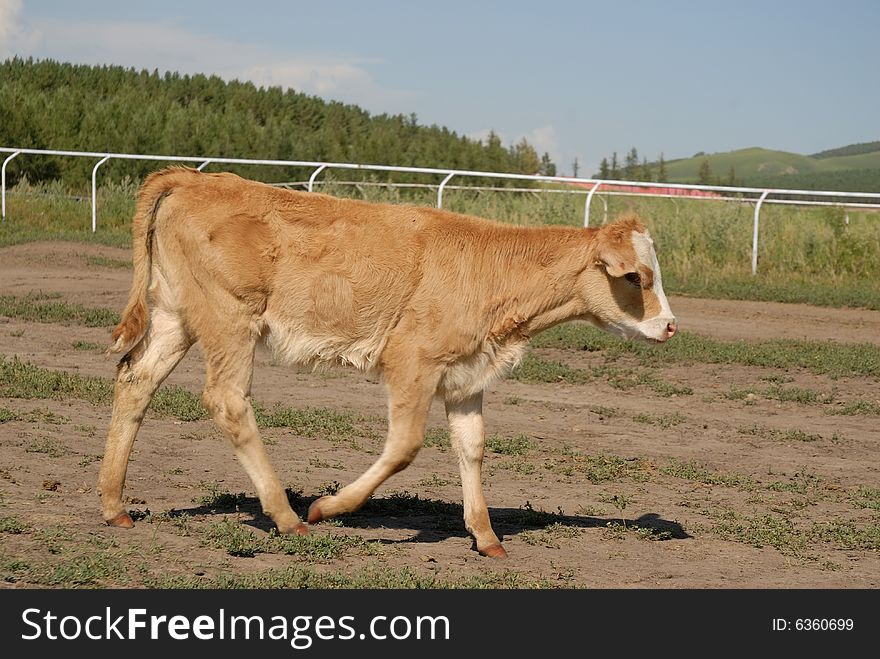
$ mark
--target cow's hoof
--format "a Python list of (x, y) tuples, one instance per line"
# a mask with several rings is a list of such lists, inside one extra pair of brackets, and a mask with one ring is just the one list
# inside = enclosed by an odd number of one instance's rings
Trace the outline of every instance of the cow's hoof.
[(500, 543), (498, 544), (494, 544), (479, 550), (479, 552), (481, 555), (496, 559), (503, 559), (508, 557), (507, 552)]
[(306, 524), (301, 522), (295, 526), (291, 534), (296, 535), (304, 536), (308, 535), (308, 528)]
[(320, 497), (313, 502), (309, 507), (307, 520), (309, 524), (316, 524), (324, 520), (325, 518), (320, 508), (321, 501), (327, 497)]
[(106, 524), (109, 526), (129, 529), (134, 527), (134, 523), (128, 512), (122, 512), (110, 520), (106, 520)]

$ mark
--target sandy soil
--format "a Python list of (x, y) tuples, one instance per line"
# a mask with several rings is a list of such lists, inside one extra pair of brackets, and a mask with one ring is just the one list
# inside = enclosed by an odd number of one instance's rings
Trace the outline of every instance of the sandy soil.
[[(344, 526), (318, 525), (315, 534), (353, 534), (383, 543), (378, 557), (355, 552), (311, 567), (320, 571), (350, 571), (381, 566), (452, 580), (495, 572), (562, 586), (615, 587), (880, 587), (880, 554), (847, 542), (816, 539), (796, 548), (748, 532), (768, 518), (783, 520), (789, 530), (827, 528), (877, 529), (877, 512), (853, 504), (859, 491), (880, 485), (877, 416), (831, 414), (838, 406), (854, 400), (880, 401), (880, 383), (873, 378), (820, 376), (801, 369), (762, 369), (723, 365), (693, 364), (649, 369), (662, 380), (691, 388), (694, 394), (664, 397), (643, 386), (621, 390), (600, 379), (586, 385), (499, 382), (486, 395), (487, 432), (512, 437), (525, 433), (533, 447), (524, 455), (487, 454), (484, 481), (492, 520), (511, 557), (501, 562), (479, 557), (455, 512), (428, 505), (401, 512), (392, 505), (397, 492), (459, 505), (460, 491), (454, 455), (444, 447), (426, 446), (408, 469), (387, 481), (364, 510), (343, 520)], [(0, 516), (14, 516), (36, 529), (65, 529), (69, 543), (105, 542), (143, 572), (205, 579), (225, 573), (253, 573), (300, 564), (298, 558), (272, 553), (244, 559), (205, 545), (202, 529), (231, 516), (262, 535), (271, 527), (255, 501), (254, 490), (219, 431), (208, 421), (182, 422), (150, 415), (140, 432), (129, 469), (126, 493), (137, 511), (182, 511), (193, 527), (187, 536), (172, 524), (140, 522), (129, 532), (103, 526), (95, 486), (110, 407), (76, 400), (0, 399), (0, 407), (15, 411), (22, 419), (0, 423)], [(335, 408), (363, 416), (363, 435), (343, 442), (295, 436), (287, 429), (266, 429), (267, 449), (283, 482), (304, 495), (296, 504), (300, 515), (327, 484), (350, 482), (369, 466), (380, 449), (385, 400), (382, 383), (361, 373), (340, 370), (314, 374), (274, 365), (269, 354), (259, 353), (253, 395), (261, 403)], [(764, 303), (675, 298), (670, 301), (683, 329), (723, 340), (801, 338), (880, 344), (880, 312)], [(129, 269), (94, 265), (94, 258), (129, 260), (128, 250), (79, 244), (37, 243), (0, 249), (0, 295), (52, 292), (87, 306), (121, 308), (128, 294)], [(112, 379), (115, 362), (83, 344), (106, 345), (110, 329), (41, 324), (0, 317), (0, 353), (46, 367)], [(55, 556), (33, 533), (1, 534), (0, 559), (62, 560), (69, 546)], [(750, 476), (753, 486), (737, 487), (668, 473), (668, 465), (693, 462), (716, 474)], [(630, 475), (602, 481), (584, 469), (588, 457), (597, 455), (620, 456), (636, 466)], [(833, 395), (833, 403), (781, 402), (766, 392), (774, 381)], [(247, 495), (238, 512), (208, 510), (193, 502), (209, 487)], [(196, 346), (168, 381), (200, 392), (204, 373)], [(538, 355), (581, 367), (601, 364), (604, 356), (574, 351), (537, 350)], [(541, 530), (524, 511), (562, 512), (565, 529)], [(97, 585), (140, 585), (137, 574), (102, 575)], [(444, 427), (442, 404), (435, 402), (428, 426)], [(759, 394), (732, 401), (730, 387), (754, 388)], [(663, 541), (650, 541), (632, 527), (665, 532)], [(739, 534), (725, 530), (724, 519), (738, 519)], [(787, 431), (806, 432), (811, 441), (794, 440)], [(42, 445), (56, 446), (55, 455), (33, 449)], [(621, 367), (646, 368), (623, 360)]]

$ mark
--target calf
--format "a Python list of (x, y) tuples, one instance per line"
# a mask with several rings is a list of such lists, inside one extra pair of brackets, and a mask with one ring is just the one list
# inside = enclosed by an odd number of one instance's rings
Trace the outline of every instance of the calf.
[(480, 477), (484, 449), (483, 390), (520, 360), (532, 335), (573, 318), (586, 320), (622, 338), (664, 342), (677, 331), (665, 294), (652, 241), (644, 226), (633, 216), (599, 228), (521, 228), (429, 208), (368, 203), (278, 189), (229, 174), (207, 174), (184, 168), (170, 168), (150, 175), (140, 191), (133, 227), (133, 286), (110, 350), (124, 355), (118, 366), (112, 417), (98, 483), (104, 519), (111, 526), (130, 527), (134, 524), (123, 506), (122, 493), (131, 447), (153, 394), (191, 346), (200, 340), (206, 364), (205, 406), (229, 438), (237, 456), (256, 488), (263, 509), (282, 533), (307, 533), (307, 527), (293, 510), (263, 448), (249, 397), (256, 343), (264, 341), (280, 359), (296, 364), (344, 364), (381, 371), (388, 386), (388, 436), (382, 454), (364, 474), (334, 495), (318, 498), (308, 510), (309, 524), (360, 508), (385, 479), (408, 466), (422, 446), (427, 415), (434, 396), (442, 396), (461, 473), (465, 523), (481, 554), (498, 558), (507, 555), (490, 524)]

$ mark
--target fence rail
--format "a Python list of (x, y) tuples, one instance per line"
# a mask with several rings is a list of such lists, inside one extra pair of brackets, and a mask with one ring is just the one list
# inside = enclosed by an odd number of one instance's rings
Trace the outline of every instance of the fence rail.
[[(757, 273), (760, 215), (762, 204), (819, 205), (866, 209), (880, 209), (880, 193), (824, 191), (685, 184), (608, 180), (575, 177), (534, 175), (468, 170), (295, 160), (282, 160), (97, 152), (0, 147), (0, 154), (7, 154), (0, 167), (0, 193), (2, 197), (2, 221), (6, 219), (6, 174), (9, 163), (18, 156), (27, 155), (91, 158), (98, 159), (92, 170), (91, 191), (92, 231), (97, 232), (97, 175), (99, 167), (110, 160), (138, 160), (189, 163), (198, 163), (197, 169), (202, 170), (210, 164), (243, 165), (260, 165), (313, 168), (308, 181), (300, 184), (311, 192), (319, 182), (316, 177), (328, 169), (420, 174), (445, 177), (435, 186), (437, 193), (437, 208), (442, 207), (444, 189), (497, 189), (522, 192), (523, 188), (494, 188), (464, 185), (447, 186), (453, 178), (472, 178), (526, 181), (565, 184), (571, 187), (568, 193), (585, 195), (584, 226), (589, 226), (592, 197), (600, 191), (603, 195), (693, 199), (712, 201), (733, 201), (755, 203), (752, 254), (752, 275)], [(559, 192), (557, 188), (528, 188), (532, 192)]]

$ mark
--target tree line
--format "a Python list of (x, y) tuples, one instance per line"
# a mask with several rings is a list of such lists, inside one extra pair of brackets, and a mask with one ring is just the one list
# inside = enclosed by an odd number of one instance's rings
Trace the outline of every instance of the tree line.
[[(663, 152), (654, 162), (649, 162), (645, 157), (640, 158), (637, 148), (632, 147), (621, 162), (616, 151), (610, 157), (606, 157), (601, 160), (599, 171), (592, 176), (603, 180), (615, 180), (657, 182), (670, 182)], [(704, 158), (700, 164), (697, 175), (697, 183), (701, 185), (722, 185), (735, 186), (742, 185), (742, 181), (737, 176), (735, 169), (732, 165), (725, 177), (712, 171), (708, 158)], [(696, 156), (704, 155), (699, 152)]]
[(666, 182), (668, 177), (664, 155), (661, 153), (655, 162), (649, 163), (645, 157), (640, 158), (637, 148), (632, 147), (621, 161), (616, 151), (609, 157), (604, 157), (600, 163), (599, 171), (592, 176), (604, 180), (619, 180), (655, 182)]
[[(186, 75), (113, 66), (92, 66), (12, 57), (0, 64), (0, 142), (3, 146), (65, 150), (385, 164), (555, 175), (555, 165), (546, 153), (541, 157), (525, 139), (506, 147), (493, 131), (485, 141), (469, 138), (439, 125), (420, 125), (416, 115), (371, 114), (356, 105), (326, 100), (289, 89), (257, 87), (251, 82), (225, 81), (217, 76)], [(88, 179), (94, 163), (85, 158), (21, 157), (8, 169), (11, 182), (24, 175), (32, 181), (61, 179), (77, 185)], [(248, 176), (268, 181), (298, 180), (305, 172), (294, 168), (245, 166), (233, 168)], [(106, 166), (113, 176), (141, 178), (158, 166), (156, 162), (112, 161)]]

